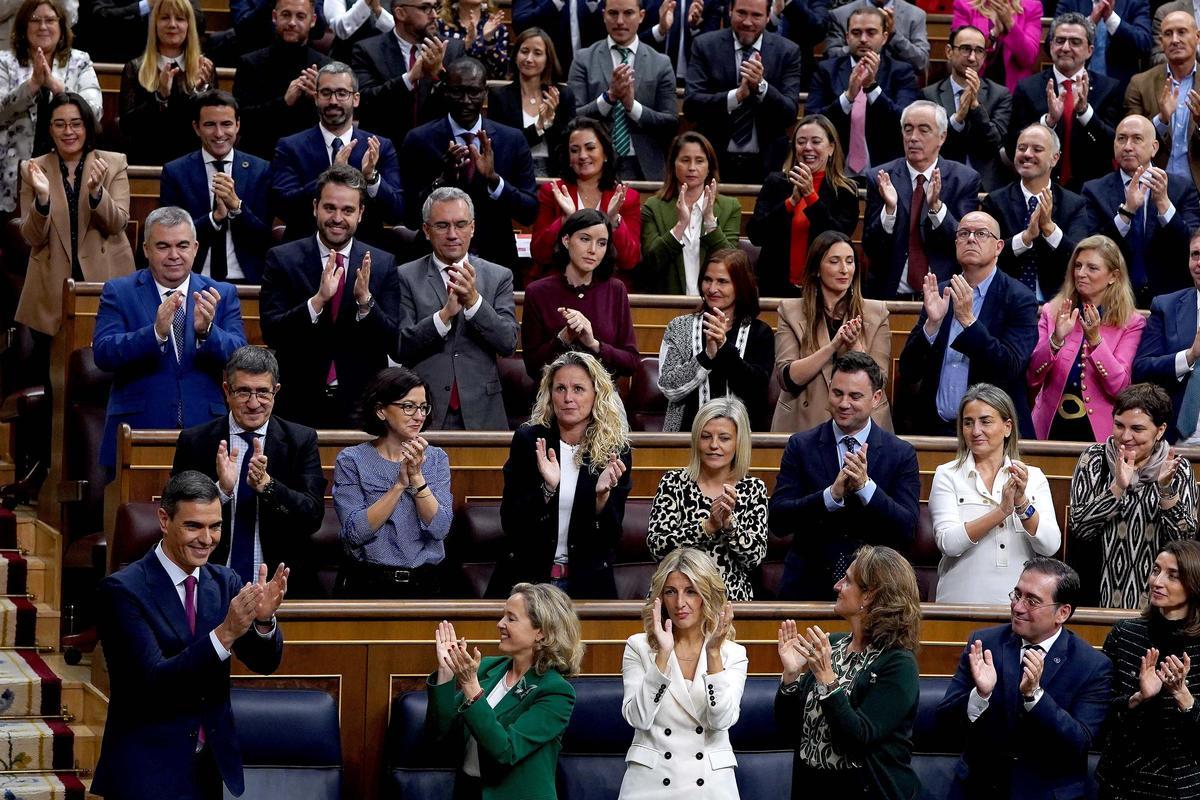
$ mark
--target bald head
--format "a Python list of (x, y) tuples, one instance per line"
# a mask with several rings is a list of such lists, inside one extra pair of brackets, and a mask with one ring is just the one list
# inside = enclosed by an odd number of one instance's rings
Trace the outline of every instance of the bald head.
[(985, 277), (988, 270), (994, 268), (1004, 244), (998, 222), (989, 214), (978, 210), (965, 215), (959, 223), (955, 240), (957, 260), (962, 267), (965, 275), (974, 285), (977, 281), (973, 278)]
[(960, 223), (960, 228), (967, 227), (972, 229), (980, 227), (985, 227), (998, 237), (1000, 236), (1000, 227), (997, 221), (988, 213), (981, 211), (973, 211), (964, 216)]
[(1199, 40), (1195, 19), (1191, 11), (1175, 11), (1168, 14), (1163, 18), (1159, 36), (1160, 44), (1169, 64), (1173, 67), (1190, 67), (1196, 61), (1196, 48)]
[(1153, 125), (1148, 118), (1136, 114), (1125, 117), (1117, 126), (1114, 139), (1114, 157), (1122, 171), (1131, 175), (1139, 167), (1149, 164), (1160, 146)]

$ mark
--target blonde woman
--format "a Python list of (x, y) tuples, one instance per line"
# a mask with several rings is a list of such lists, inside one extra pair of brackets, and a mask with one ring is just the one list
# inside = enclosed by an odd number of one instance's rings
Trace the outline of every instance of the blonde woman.
[(952, 30), (967, 24), (977, 28), (987, 37), (985, 59), (978, 76), (985, 77), (1003, 85), (1012, 93), (1020, 81), (1033, 74), (1037, 67), (1041, 49), (1041, 20), (1043, 8), (1041, 0), (954, 0), (953, 9)]
[(735, 800), (739, 797), (735, 774), (736, 761), (727, 732), (738, 721), (748, 662), (745, 648), (734, 641), (733, 613), (719, 569), (710, 556), (696, 549), (678, 548), (667, 555), (656, 569), (642, 614), (644, 632), (628, 637), (622, 663), (623, 688), (622, 715), (634, 729), (634, 738), (625, 758), (627, 765), (619, 800), (650, 800), (679, 797), (681, 792), (698, 800)]
[(427, 678), (427, 726), (436, 738), (463, 753), (453, 795), (456, 800), (520, 797), (524, 800), (556, 800), (555, 775), (561, 740), (575, 704), (575, 693), (567, 678), (578, 674), (584, 651), (580, 623), (570, 599), (561, 590), (546, 584), (521, 583), (513, 586), (498, 624), (500, 657), (481, 658), (478, 649), (469, 648), (466, 640), (458, 638), (451, 623), (442, 621), (435, 632), (438, 669)]
[(1072, 254), (1064, 281), (1058, 295), (1043, 305), (1039, 320), (1039, 337), (1027, 369), (1027, 383), (1037, 393), (1032, 414), (1037, 439), (1104, 442), (1112, 432), (1112, 407), (1117, 394), (1131, 383), (1131, 368), (1147, 322), (1135, 308), (1135, 300), (1124, 258), (1117, 244), (1105, 235), (1094, 235), (1081, 240)]
[(478, 59), (486, 66), (488, 79), (501, 80), (508, 77), (509, 31), (503, 20), (503, 13), (498, 10), (495, 0), (441, 0), (437, 24), (438, 34), (441, 39), (462, 39), (465, 47), (466, 55)]
[(189, 0), (160, 0), (151, 7), (145, 53), (125, 65), (121, 85), (119, 126), (132, 162), (139, 164), (161, 165), (195, 149), (195, 135), (192, 128), (194, 96), (211, 88), (219, 88), (213, 62), (202, 55), (194, 10)]
[(530, 420), (514, 432), (509, 456), (503, 470), (504, 486), (501, 510), (505, 558), (498, 564), (489, 588), (489, 596), (503, 596), (509, 586), (519, 581), (553, 582), (574, 598), (615, 598), (616, 590), (612, 567), (613, 551), (620, 536), (626, 500), (630, 487), (631, 452), (627, 426), (615, 385), (601, 362), (589, 354), (572, 351), (561, 355), (544, 369)]
[(660, 481), (650, 511), (646, 544), (654, 558), (661, 559), (677, 548), (688, 547), (704, 551), (716, 561), (730, 600), (753, 601), (751, 573), (764, 559), (767, 549), (767, 489), (762, 479), (750, 476), (751, 432), (748, 415), (744, 404), (734, 396), (710, 400), (700, 408), (692, 425), (690, 459), (687, 468), (666, 471)]

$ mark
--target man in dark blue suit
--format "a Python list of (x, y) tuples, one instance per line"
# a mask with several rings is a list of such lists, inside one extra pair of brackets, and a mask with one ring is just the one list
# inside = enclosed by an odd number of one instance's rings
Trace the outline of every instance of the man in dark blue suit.
[[(639, 35), (641, 40), (667, 55), (671, 60), (679, 85), (686, 79), (687, 63), (693, 41), (699, 34), (719, 29), (728, 11), (728, 0), (647, 0), (643, 5), (645, 16)], [(805, 0), (794, 0), (789, 6), (806, 6), (811, 4)], [(828, 7), (828, 0), (816, 0), (815, 4)]]
[(315, 230), (312, 208), (319, 176), (333, 163), (346, 164), (360, 171), (366, 179), (368, 200), (364, 220), (357, 235), (366, 242), (384, 247), (384, 224), (399, 224), (403, 219), (404, 199), (397, 156), (392, 142), (354, 126), (354, 111), (359, 105), (358, 81), (350, 67), (340, 62), (332, 62), (318, 70), (316, 99), (319, 117), (319, 125), (280, 140), (276, 148), (271, 171), (271, 199), (274, 212), (285, 224), (284, 240), (290, 241), (310, 236)]
[(816, 68), (814, 49), (824, 41), (832, 21), (830, 10), (830, 0), (784, 0), (782, 10), (777, 12), (778, 0), (773, 0), (772, 5), (771, 21), (776, 32), (798, 45), (802, 58), (802, 86), (809, 86)]
[(226, 413), (221, 387), (224, 364), (235, 350), (246, 344), (238, 297), (234, 286), (192, 273), (197, 244), (191, 215), (180, 207), (159, 207), (146, 218), (144, 251), (150, 267), (104, 283), (92, 340), (96, 366), (113, 374), (99, 461), (111, 470), (115, 462), (117, 427), (124, 422), (135, 428), (183, 428), (211, 420)]
[(843, 576), (858, 547), (864, 543), (887, 545), (905, 553), (915, 536), (919, 504), (920, 482), (916, 452), (911, 445), (871, 422), (871, 414), (883, 401), (884, 375), (876, 363), (867, 353), (852, 351), (834, 361), (829, 393), (829, 410), (833, 420), (789, 437), (769, 506), (769, 526), (779, 535), (793, 534), (779, 590), (779, 600), (826, 600), (834, 598), (834, 584)]
[[(829, 118), (837, 130), (849, 172), (861, 175), (871, 164), (880, 164), (898, 158), (902, 153), (900, 130), (902, 111), (918, 98), (917, 79), (911, 66), (884, 53), (883, 49), (888, 37), (885, 14), (875, 6), (863, 6), (855, 9), (849, 20), (848, 41), (851, 49), (847, 55), (822, 61), (814, 75), (806, 108), (807, 114), (822, 114)], [(856, 113), (856, 104), (862, 104), (861, 123)]]
[[(407, 227), (418, 231), (422, 227), (421, 211), (425, 198), (439, 186), (456, 186), (469, 194), (475, 207), (476, 231), (470, 250), (486, 260), (512, 269), (518, 263), (512, 220), (531, 225), (537, 216), (536, 184), (529, 147), (521, 131), (483, 118), (481, 113), (486, 94), (486, 70), (480, 61), (467, 57), (454, 62), (447, 70), (445, 94), (449, 110), (447, 116), (414, 129), (405, 139), (401, 149), (405, 168), (403, 176), (407, 208)], [(428, 241), (420, 234), (425, 253), (429, 251)]]
[(882, 300), (920, 299), (925, 273), (933, 274), (939, 280), (947, 280), (956, 269), (954, 239), (961, 218), (978, 207), (979, 175), (969, 167), (941, 157), (940, 150), (948, 131), (948, 117), (942, 107), (930, 101), (918, 100), (908, 106), (900, 118), (906, 156), (869, 169), (863, 245), (871, 266), (864, 283), (865, 296)]
[(236, 797), (244, 791), (242, 764), (229, 697), (231, 655), (258, 674), (272, 674), (281, 662), (283, 637), (274, 615), (287, 590), (289, 569), (281, 563), (268, 583), (266, 565), (261, 565), (255, 581), (246, 583), (230, 569), (207, 562), (222, 537), (222, 511), (217, 488), (212, 479), (192, 470), (174, 475), (163, 490), (158, 516), (163, 539), (144, 557), (102, 581), (97, 590), (98, 626), (110, 677), (110, 698), (102, 746), (91, 792), (115, 800), (139, 798), (178, 798), (182, 800), (214, 800), (223, 796), (222, 783)]
[(1128, 266), (1132, 286), (1140, 308), (1147, 307), (1153, 297), (1175, 291), (1187, 285), (1187, 277), (1179, 267), (1186, 254), (1190, 232), (1200, 226), (1200, 195), (1191, 180), (1172, 175), (1151, 164), (1159, 145), (1152, 122), (1141, 115), (1129, 115), (1118, 124), (1112, 153), (1120, 169), (1084, 184), (1082, 195), (1088, 203), (1090, 231), (1102, 233), (1118, 243)]
[(514, 33), (519, 33), (531, 27), (541, 28), (551, 36), (560, 64), (565, 74), (570, 68), (574, 55), (577, 51), (605, 38), (606, 30), (603, 21), (604, 4), (599, 0), (512, 0), (512, 18)]
[(937, 710), (938, 725), (947, 732), (947, 740), (966, 744), (948, 796), (952, 800), (1062, 800), (1088, 797), (1087, 759), (1108, 712), (1112, 665), (1106, 656), (1064, 627), (1073, 613), (1080, 594), (1080, 578), (1073, 568), (1055, 559), (1039, 556), (1028, 561), (1011, 596), (1011, 624), (976, 631), (962, 655), (955, 676)]
[(985, 212), (972, 212), (963, 218), (956, 234), (956, 252), (963, 271), (940, 283), (931, 271), (925, 277), (923, 308), (901, 354), (897, 371), (895, 414), (896, 430), (907, 434), (955, 436), (960, 401), (969, 386), (985, 381), (1005, 390), (1014, 401), (1022, 437), (1034, 438), (1025, 380), (1026, 367), (1037, 340), (1037, 302), (1027, 287), (997, 269), (997, 259), (1004, 245), (997, 222)]
[(1132, 76), (1142, 68), (1143, 60), (1155, 45), (1152, 30), (1150, 4), (1145, 0), (1112, 0), (1102, 3), (1091, 0), (1059, 0), (1055, 14), (1075, 12), (1087, 17), (1095, 26), (1096, 35), (1093, 54), (1089, 66), (1091, 72), (1108, 76), (1117, 81), (1122, 90)]
[(241, 125), (236, 98), (224, 91), (210, 91), (195, 101), (193, 126), (201, 142), (201, 149), (166, 164), (161, 172), (160, 203), (182, 207), (192, 214), (200, 247), (192, 266), (194, 270), (215, 280), (258, 284), (261, 279), (264, 255), (270, 243), (271, 219), (267, 204), (269, 162), (233, 149)]
[(288, 388), (277, 395), (276, 414), (310, 428), (354, 428), (356, 408), (367, 382), (388, 363), (387, 358), (398, 342), (399, 285), (393, 255), (361, 243), (355, 237), (367, 198), (366, 181), (359, 171), (342, 163), (329, 167), (318, 180), (314, 211), (317, 234), (276, 247), (268, 252), (260, 299), (261, 324), (265, 343), (276, 351), (280, 369), (288, 378)]

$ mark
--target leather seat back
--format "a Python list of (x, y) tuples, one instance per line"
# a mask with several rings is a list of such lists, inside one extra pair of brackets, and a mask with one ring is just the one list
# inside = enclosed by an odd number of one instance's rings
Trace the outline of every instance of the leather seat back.
[(630, 381), (630, 385), (625, 405), (627, 410), (631, 431), (662, 432), (667, 404), (667, 400), (658, 386), (659, 370), (660, 366), (658, 356), (642, 358)]
[(144, 501), (123, 503), (118, 509), (109, 552), (109, 573), (115, 572), (138, 560), (155, 547), (161, 537), (161, 530), (158, 520), (159, 503)]
[(113, 376), (95, 365), (91, 346), (73, 351), (68, 358), (64, 400), (63, 440), (71, 445), (63, 449), (62, 480), (69, 482), (82, 481), (82, 500), (65, 504), (63, 510), (63, 532), (69, 542), (104, 529), (104, 493), (108, 478), (105, 469), (99, 462), (99, 452), (103, 433), (107, 403)]
[(341, 800), (342, 755), (337, 701), (326, 692), (314, 690), (235, 688), (230, 691), (238, 741), (244, 762), (245, 798), (284, 798), (288, 800)]

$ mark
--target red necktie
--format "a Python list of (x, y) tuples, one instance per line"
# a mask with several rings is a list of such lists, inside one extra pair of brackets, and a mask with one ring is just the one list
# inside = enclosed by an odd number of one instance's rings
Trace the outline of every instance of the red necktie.
[[(190, 633), (194, 634), (196, 627), (196, 618), (195, 591), (197, 583), (197, 579), (194, 575), (189, 575), (184, 579), (185, 595), (184, 601), (185, 609), (185, 613)], [(198, 733), (198, 742), (201, 747), (204, 745), (206, 738), (203, 726), (200, 726)]]
[[(339, 282), (338, 287), (331, 301), (330, 313), (333, 323), (337, 322), (340, 306), (343, 299), (346, 280), (345, 265), (345, 257), (340, 253), (335, 253), (336, 267), (343, 269)], [(327, 377), (327, 384), (333, 384), (337, 379), (335, 362), (331, 360)]]
[(919, 295), (922, 290), (924, 278), (928, 272), (928, 261), (921, 236), (921, 224), (922, 216), (925, 212), (925, 176), (919, 174), (916, 179), (916, 185), (911, 199), (908, 242), (908, 267), (907, 282), (912, 292)]
[(1068, 183), (1071, 177), (1071, 165), (1070, 146), (1072, 134), (1075, 100), (1073, 96), (1073, 79), (1065, 79), (1063, 83), (1063, 91), (1061, 96), (1063, 101), (1063, 109), (1064, 139), (1062, 145), (1062, 154), (1060, 178), (1062, 184)]
[[(467, 184), (471, 184), (474, 180), (476, 173), (475, 163), (473, 157), (469, 157), (464, 167), (464, 173)], [(469, 132), (463, 132), (462, 136), (465, 145), (469, 148), (476, 142), (476, 134)]]

